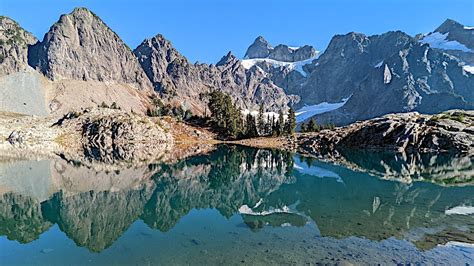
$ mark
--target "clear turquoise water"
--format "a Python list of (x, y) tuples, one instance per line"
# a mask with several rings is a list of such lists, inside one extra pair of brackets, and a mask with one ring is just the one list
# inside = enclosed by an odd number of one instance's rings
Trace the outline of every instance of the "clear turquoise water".
[[(104, 172), (69, 165), (60, 161), (26, 162), (10, 162), (0, 165), (0, 263), (6, 265), (93, 265), (116, 264), (122, 265), (191, 264), (288, 264), (348, 262), (358, 264), (414, 263), (459, 265), (474, 264), (474, 215), (449, 214), (453, 208), (474, 206), (474, 186), (442, 186), (428, 182), (407, 183), (385, 180), (366, 173), (284, 152), (222, 146), (211, 154), (186, 159), (174, 164), (159, 164), (137, 169)], [(369, 158), (364, 155), (366, 165)]]

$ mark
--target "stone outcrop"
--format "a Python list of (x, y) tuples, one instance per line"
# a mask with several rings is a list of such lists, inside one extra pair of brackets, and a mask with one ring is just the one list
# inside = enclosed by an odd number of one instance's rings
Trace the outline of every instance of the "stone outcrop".
[(317, 51), (311, 46), (307, 45), (300, 47), (290, 47), (284, 44), (280, 44), (273, 48), (262, 36), (258, 36), (255, 40), (253, 44), (248, 48), (244, 58), (252, 59), (257, 58), (267, 58), (272, 59), (277, 61), (288, 62), (294, 62), (303, 61), (314, 57), (317, 55)]
[(77, 8), (71, 13), (60, 17), (59, 21), (55, 23), (44, 37), (43, 41), (34, 46), (30, 47), (29, 58), (29, 64), (38, 69), (46, 76), (52, 80), (70, 79), (75, 80), (113, 82), (130, 84), (140, 89), (149, 90), (153, 87), (133, 54), (132, 50), (121, 40), (119, 36), (108, 27), (100, 18), (90, 11), (84, 8)]
[[(80, 133), (74, 137), (70, 135), (63, 141), (71, 143), (65, 146), (75, 146), (84, 153), (72, 153), (72, 158), (79, 157), (83, 154), (86, 160), (108, 163), (136, 162), (154, 158), (159, 158), (173, 146), (173, 138), (166, 123), (152, 120), (150, 118), (118, 110), (106, 109), (94, 109), (91, 111), (87, 110), (82, 113), (70, 113), (66, 115), (55, 124), (66, 132)], [(79, 142), (81, 147), (76, 146)], [(76, 142), (76, 144), (70, 142)]]
[(263, 72), (256, 68), (246, 70), (235, 56), (230, 52), (226, 55), (215, 65), (199, 64), (192, 64), (173, 47), (171, 43), (160, 34), (150, 39), (146, 40), (136, 48), (134, 52), (148, 77), (152, 82), (156, 91), (160, 93), (164, 99), (182, 105), (183, 109), (188, 109), (197, 114), (204, 114), (206, 107), (204, 95), (213, 90), (220, 90), (230, 95), (241, 108), (254, 110), (258, 109), (258, 105), (262, 103), (268, 111), (276, 111), (280, 109), (286, 109), (289, 104), (297, 98), (287, 96), (283, 90), (272, 82)]
[(37, 42), (37, 39), (30, 33), (26, 31), (18, 25), (18, 23), (8, 17), (0, 16), (0, 76), (7, 75), (28, 69), (29, 69), (28, 62), (28, 45), (31, 45)]
[(421, 115), (415, 112), (411, 113), (393, 114), (387, 115), (380, 118), (355, 123), (345, 127), (337, 128), (333, 130), (323, 130), (318, 133), (310, 134), (302, 134), (299, 138), (300, 149), (311, 154), (325, 154), (330, 153), (336, 150), (351, 149), (358, 150), (374, 150), (404, 152), (412, 153), (415, 152), (440, 152), (465, 153), (472, 154), (474, 151), (474, 111), (466, 111), (454, 110), (436, 115)]

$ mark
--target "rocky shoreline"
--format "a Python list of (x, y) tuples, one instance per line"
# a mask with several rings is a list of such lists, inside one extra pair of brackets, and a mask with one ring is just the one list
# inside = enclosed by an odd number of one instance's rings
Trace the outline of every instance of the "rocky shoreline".
[[(71, 112), (61, 117), (42, 117), (26, 116), (4, 113), (0, 115), (1, 124), (0, 131), (0, 151), (3, 157), (22, 159), (35, 159), (46, 158), (51, 159), (60, 157), (75, 164), (84, 164), (96, 167), (100, 165), (108, 167), (130, 165), (137, 166), (158, 162), (170, 161), (208, 151), (213, 149), (211, 143), (214, 137), (211, 133), (204, 129), (199, 130), (170, 118), (154, 118), (109, 108), (95, 108), (84, 110), (80, 112)], [(180, 134), (188, 136), (185, 142), (180, 138)], [(199, 139), (202, 143), (188, 147)]]
[[(141, 166), (157, 162), (166, 162), (212, 151), (220, 143), (270, 149), (283, 149), (345, 166), (355, 170), (368, 172), (386, 179), (394, 179), (406, 182), (428, 178), (444, 184), (458, 184), (473, 183), (474, 167), (474, 111), (451, 110), (437, 115), (422, 115), (415, 112), (411, 113), (392, 114), (370, 120), (358, 122), (348, 126), (312, 133), (298, 133), (290, 137), (243, 139), (236, 141), (217, 141), (218, 137), (208, 129), (195, 127), (168, 117), (149, 117), (109, 108), (94, 108), (76, 112), (71, 112), (60, 118), (45, 118), (7, 114), (0, 115), (1, 124), (0, 131), (0, 150), (3, 157), (22, 159), (56, 158), (60, 157), (73, 164), (85, 165), (98, 169), (113, 169), (128, 166)], [(426, 164), (426, 154), (436, 155)], [(361, 158), (373, 157), (375, 161), (360, 161)]]

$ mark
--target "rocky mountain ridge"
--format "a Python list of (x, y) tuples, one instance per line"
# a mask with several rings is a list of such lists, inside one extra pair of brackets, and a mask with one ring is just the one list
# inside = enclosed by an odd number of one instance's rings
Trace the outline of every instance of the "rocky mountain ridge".
[(260, 71), (256, 68), (245, 69), (237, 58), (230, 52), (226, 55), (215, 65), (199, 64), (192, 64), (173, 47), (170, 41), (166, 40), (161, 34), (144, 41), (134, 50), (135, 54), (147, 75), (152, 82), (156, 91), (166, 100), (183, 105), (184, 109), (189, 109), (198, 114), (204, 114), (206, 107), (205, 94), (214, 90), (220, 90), (230, 95), (242, 109), (256, 110), (259, 104), (263, 104), (269, 112), (283, 109), (297, 101), (297, 97), (286, 95), (284, 91), (277, 86)]
[(303, 61), (308, 59), (313, 58), (317, 55), (318, 51), (316, 51), (314, 47), (307, 45), (300, 47), (290, 47), (284, 44), (280, 44), (273, 48), (262, 36), (258, 36), (255, 40), (252, 45), (250, 45), (244, 57), (245, 59), (266, 58), (278, 61), (287, 62), (292, 62)]
[[(76, 8), (72, 13), (62, 16), (51, 28), (42, 41), (35, 44), (36, 39), (10, 20), (3, 18), (4, 25), (16, 25), (10, 36), (24, 36), (13, 46), (9, 36), (1, 35), (2, 44), (8, 42), (10, 46), (2, 45), (1, 79), (0, 88), (4, 92), (0, 100), (3, 110), (32, 114), (62, 114), (78, 109), (96, 106), (103, 102), (110, 105), (114, 102), (123, 109), (144, 113), (150, 105), (150, 97), (155, 91), (165, 101), (199, 115), (207, 114), (205, 94), (213, 90), (220, 90), (230, 95), (242, 110), (257, 110), (262, 103), (267, 111), (276, 111), (290, 107), (312, 109), (318, 123), (342, 125), (391, 113), (417, 111), (423, 113), (436, 113), (451, 109), (474, 109), (473, 70), (474, 51), (473, 28), (464, 26), (452, 20), (447, 20), (432, 33), (414, 37), (399, 31), (370, 36), (354, 32), (334, 37), (325, 51), (320, 54), (311, 46), (295, 47), (280, 45), (273, 47), (262, 37), (258, 37), (248, 49), (244, 60), (240, 60), (230, 52), (215, 64), (192, 64), (174, 48), (172, 44), (161, 35), (145, 40), (133, 51), (97, 16), (85, 8)], [(326, 103), (342, 103), (342, 108), (321, 108)], [(453, 43), (462, 50), (446, 49), (446, 45), (452, 48)], [(35, 95), (35, 100), (30, 100), (28, 94)], [(20, 72), (25, 68), (28, 73)]]

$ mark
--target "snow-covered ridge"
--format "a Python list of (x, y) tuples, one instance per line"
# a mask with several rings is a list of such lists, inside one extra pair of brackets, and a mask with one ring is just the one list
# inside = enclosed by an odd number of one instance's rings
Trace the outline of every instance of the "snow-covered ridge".
[(425, 44), (429, 44), (430, 47), (439, 49), (450, 50), (458, 50), (466, 52), (473, 52), (472, 50), (468, 48), (464, 45), (456, 41), (453, 41), (447, 40), (449, 33), (442, 34), (438, 32), (434, 32), (432, 33), (426, 34), (420, 41), (420, 43)]
[(348, 98), (344, 98), (341, 102), (337, 103), (333, 103), (323, 102), (315, 105), (305, 106), (300, 109), (296, 111), (296, 120), (297, 122), (301, 122), (315, 115), (335, 110), (343, 106), (350, 98), (349, 96)]
[(470, 26), (464, 26), (464, 29), (469, 30), (474, 30), (474, 27)]
[(294, 62), (289, 62), (279, 61), (267, 58), (265, 58), (243, 59), (241, 62), (242, 66), (246, 69), (250, 69), (251, 68), (258, 63), (263, 62), (265, 62), (271, 64), (275, 68), (281, 67), (288, 68), (291, 70), (295, 70), (299, 72), (306, 78), (307, 74), (304, 70), (302, 66), (312, 63), (312, 61), (318, 58), (319, 54), (319, 52), (317, 52), (317, 56), (310, 58), (306, 60)]

